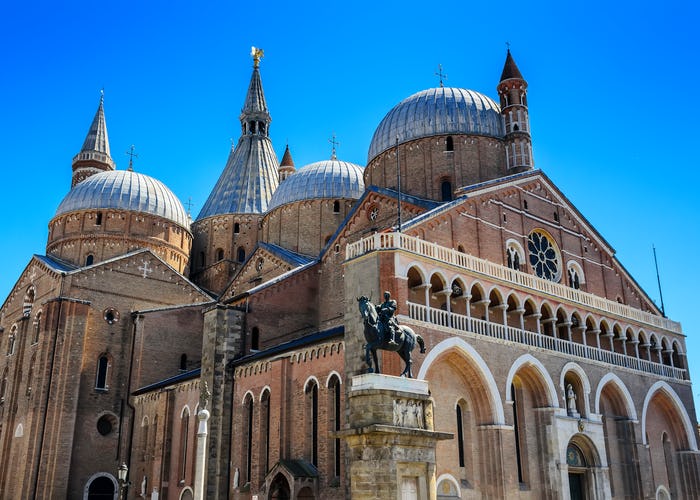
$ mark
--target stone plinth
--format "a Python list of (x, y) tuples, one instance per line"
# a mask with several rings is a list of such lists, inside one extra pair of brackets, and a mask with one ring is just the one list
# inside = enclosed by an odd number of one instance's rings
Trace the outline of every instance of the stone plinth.
[(454, 435), (434, 431), (433, 418), (433, 404), (426, 381), (376, 374), (366, 374), (353, 377), (348, 395), (349, 405), (348, 429), (338, 434), (347, 441), (349, 448), (349, 469), (351, 485), (351, 499), (356, 500), (411, 498), (435, 500), (436, 496), (435, 453), (437, 440), (451, 439)]

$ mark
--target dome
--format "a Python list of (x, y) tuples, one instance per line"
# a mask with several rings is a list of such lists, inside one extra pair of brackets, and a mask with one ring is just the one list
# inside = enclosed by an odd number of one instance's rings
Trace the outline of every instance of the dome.
[(293, 202), (303, 200), (324, 198), (329, 199), (358, 199), (364, 192), (364, 185), (362, 167), (352, 163), (332, 159), (317, 162), (304, 166), (281, 183), (270, 200), (268, 210)]
[(58, 216), (70, 212), (89, 209), (114, 209), (141, 212), (165, 218), (185, 228), (189, 228), (189, 217), (177, 197), (161, 182), (151, 177), (131, 171), (115, 170), (98, 173), (91, 176), (73, 187), (60, 204), (54, 216)]
[(421, 91), (405, 99), (388, 112), (375, 131), (369, 148), (368, 161), (395, 145), (397, 136), (400, 144), (416, 139), (430, 136), (452, 134), (469, 134), (503, 138), (504, 130), (499, 106), (489, 97), (474, 91), (457, 88), (445, 88), (441, 87)]

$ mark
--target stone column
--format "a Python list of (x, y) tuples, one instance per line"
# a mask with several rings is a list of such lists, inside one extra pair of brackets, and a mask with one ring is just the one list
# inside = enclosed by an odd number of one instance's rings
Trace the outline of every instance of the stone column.
[(199, 422), (197, 437), (198, 437), (197, 443), (194, 485), (194, 500), (205, 500), (204, 487), (206, 476), (206, 444), (208, 431), (207, 426), (207, 422), (210, 416), (208, 411), (204, 408), (199, 411), (197, 415)]
[(436, 500), (436, 445), (438, 440), (454, 438), (452, 434), (434, 431), (433, 414), (433, 402), (429, 395), (428, 385), (426, 381), (375, 374), (365, 374), (352, 377), (348, 394), (349, 411), (348, 428), (336, 434), (346, 440), (349, 451), (348, 464), (351, 498), (355, 500), (395, 500), (408, 490), (416, 491), (416, 499)]

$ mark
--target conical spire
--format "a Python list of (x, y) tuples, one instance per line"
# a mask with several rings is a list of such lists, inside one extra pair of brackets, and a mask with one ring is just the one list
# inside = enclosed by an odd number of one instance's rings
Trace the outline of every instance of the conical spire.
[(285, 179), (294, 174), (296, 170), (288, 145), (287, 144), (279, 169), (279, 178), (280, 182), (284, 181)]
[(100, 102), (80, 152), (73, 159), (72, 171), (73, 169), (72, 186), (74, 186), (89, 176), (102, 171), (111, 170), (115, 170), (115, 165), (110, 155), (110, 149), (105, 116), (104, 111), (104, 93), (101, 92)]
[(295, 166), (289, 148), (289, 146), (287, 145), (281, 162), (279, 167), (290, 167), (294, 168)]
[(506, 60), (504, 66), (500, 80), (501, 81), (513, 78), (524, 80), (524, 79), (517, 66), (508, 47)]
[(102, 93), (97, 111), (95, 115), (85, 140), (81, 152), (96, 151), (110, 156), (110, 149), (108, 136), (104, 112), (104, 94)]
[(255, 63), (244, 105), (240, 117), (242, 129), (242, 134), (235, 148), (231, 151), (225, 168), (199, 214), (197, 220), (221, 214), (263, 213), (267, 210), (268, 202), (279, 183), (278, 172), (279, 165), (268, 134), (271, 120), (267, 107), (259, 71), (259, 61), (262, 56), (262, 50), (253, 48), (253, 55)]

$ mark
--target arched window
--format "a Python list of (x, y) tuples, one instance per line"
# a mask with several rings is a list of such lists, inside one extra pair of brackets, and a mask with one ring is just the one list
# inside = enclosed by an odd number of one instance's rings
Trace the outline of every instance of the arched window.
[(457, 436), (458, 458), (459, 463), (459, 467), (465, 467), (464, 445), (463, 422), (462, 409), (459, 403), (456, 406), (456, 414)]
[(240, 225), (237, 221), (235, 224), (234, 222), (234, 234), (239, 234), (240, 232)]
[(567, 264), (567, 270), (568, 280), (569, 286), (575, 289), (580, 289), (581, 284), (585, 282), (583, 278), (583, 272), (581, 266), (577, 263), (572, 261)]
[(257, 327), (253, 327), (251, 333), (251, 349), (254, 350), (259, 350), (259, 330)]
[(310, 460), (313, 465), (317, 467), (318, 465), (318, 385), (313, 381), (308, 384), (306, 391), (308, 408), (308, 431), (310, 446)]
[(85, 265), (88, 266), (92, 265), (94, 261), (94, 257), (92, 254), (88, 254), (86, 258), (86, 260)]
[(553, 238), (545, 231), (537, 228), (528, 235), (528, 244), (530, 263), (536, 275), (541, 278), (556, 282), (560, 280), (562, 272), (561, 267), (561, 258), (559, 250)]
[(524, 255), (522, 248), (519, 243), (512, 239), (507, 241), (506, 254), (506, 263), (509, 268), (516, 270), (521, 270), (521, 263)]
[(216, 257), (217, 261), (220, 261), (224, 259), (224, 250), (220, 248), (219, 247), (216, 251)]
[(441, 182), (441, 199), (445, 202), (453, 200), (452, 185), (450, 180), (446, 179)]
[(183, 484), (186, 479), (187, 463), (189, 440), (189, 425), (190, 415), (189, 408), (185, 407), (182, 413), (181, 417), (180, 440), (180, 457), (179, 478)]
[(37, 344), (39, 341), (40, 334), (41, 328), (42, 314), (40, 310), (36, 315), (33, 327), (33, 331), (32, 344)]
[(265, 390), (261, 398), (261, 409), (262, 415), (260, 436), (263, 441), (261, 448), (263, 454), (261, 462), (264, 464), (264, 471), (265, 475), (269, 471), (270, 441), (270, 391)]
[(108, 390), (108, 374), (109, 360), (107, 355), (103, 355), (99, 357), (97, 365), (96, 383), (95, 388), (99, 390)]
[(245, 261), (246, 253), (244, 248), (243, 247), (239, 247), (237, 251), (237, 258), (238, 262), (242, 263)]
[(96, 218), (95, 225), (99, 226), (102, 225), (102, 214), (103, 213), (99, 212), (96, 214)]
[(340, 202), (337, 200), (336, 199), (333, 203), (333, 212), (335, 213), (339, 213), (340, 211)]
[(23, 317), (29, 317), (32, 309), (35, 298), (35, 290), (33, 286), (30, 286), (27, 290), (24, 297), (23, 310)]
[(244, 442), (245, 444), (245, 460), (246, 464), (245, 471), (246, 474), (243, 483), (250, 482), (252, 470), (252, 455), (253, 433), (253, 399), (250, 395), (245, 402), (246, 425), (245, 426), (246, 434)]
[(143, 460), (146, 461), (148, 460), (149, 442), (149, 420), (147, 416), (144, 416), (142, 423), (142, 452)]
[(446, 138), (446, 142), (445, 151), (454, 151), (454, 144), (453, 139), (450, 135)]
[(185, 353), (183, 353), (180, 358), (179, 367), (180, 371), (186, 371), (187, 369), (187, 354)]
[[(334, 375), (330, 379), (328, 385), (330, 393), (329, 408), (331, 415), (331, 430), (337, 432), (341, 430), (341, 386), (340, 379)], [(333, 476), (337, 478), (341, 472), (341, 445), (340, 438), (337, 437), (333, 439), (333, 445), (332, 449), (333, 455)]]

